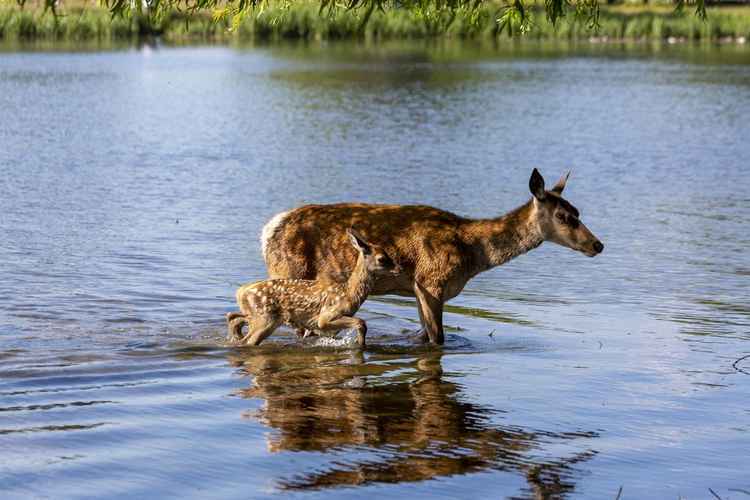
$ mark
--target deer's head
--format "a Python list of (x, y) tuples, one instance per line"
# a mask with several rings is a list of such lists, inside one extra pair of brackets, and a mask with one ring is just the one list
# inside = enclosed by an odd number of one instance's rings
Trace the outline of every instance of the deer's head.
[(357, 232), (353, 229), (348, 229), (347, 234), (352, 244), (358, 252), (358, 259), (363, 261), (366, 271), (373, 275), (378, 275), (397, 274), (400, 270), (391, 257), (379, 246), (367, 241)]
[(580, 220), (580, 215), (578, 210), (562, 196), (569, 174), (564, 175), (550, 190), (545, 190), (545, 183), (543, 177), (535, 167), (531, 175), (529, 183), (530, 190), (533, 196), (533, 202), (536, 207), (538, 225), (544, 239), (583, 253), (590, 257), (595, 256), (603, 251), (604, 246), (599, 240)]

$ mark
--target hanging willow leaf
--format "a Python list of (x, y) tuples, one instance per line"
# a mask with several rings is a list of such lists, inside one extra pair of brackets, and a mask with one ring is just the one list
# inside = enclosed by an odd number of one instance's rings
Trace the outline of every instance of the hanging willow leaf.
[(700, 19), (705, 21), (707, 17), (706, 7), (705, 4), (705, 0), (696, 0), (696, 8), (695, 13)]
[[(568, 5), (567, 0), (545, 0), (546, 17), (554, 26), (559, 19), (565, 16)], [(579, 2), (579, 5), (583, 5), (584, 2)]]
[(48, 11), (52, 13), (55, 17), (56, 20), (58, 15), (56, 8), (56, 0), (44, 0), (44, 7), (43, 12), (47, 12)]

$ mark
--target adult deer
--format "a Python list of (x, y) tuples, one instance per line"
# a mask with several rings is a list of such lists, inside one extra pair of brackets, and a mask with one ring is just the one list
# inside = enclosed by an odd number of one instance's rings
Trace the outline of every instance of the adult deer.
[(275, 215), (264, 227), (262, 233), (263, 255), (271, 278), (315, 279), (322, 276), (337, 281), (344, 281), (356, 264), (357, 253), (347, 240), (346, 229), (353, 226), (358, 228), (364, 238), (382, 247), (402, 270), (398, 275), (378, 277), (369, 293), (378, 295), (391, 293), (416, 297), (422, 328), (421, 340), (439, 344), (444, 342), (442, 319), (443, 304), (460, 293), (468, 281), (479, 273), (500, 265), (548, 241), (553, 242), (593, 257), (603, 251), (603, 244), (580, 222), (578, 210), (561, 196), (569, 175), (563, 176), (551, 190), (545, 190), (544, 177), (534, 168), (528, 184), (533, 196), (530, 201), (500, 217), (487, 219), (469, 219), (433, 207), (417, 205), (376, 205), (352, 203), (304, 206)]

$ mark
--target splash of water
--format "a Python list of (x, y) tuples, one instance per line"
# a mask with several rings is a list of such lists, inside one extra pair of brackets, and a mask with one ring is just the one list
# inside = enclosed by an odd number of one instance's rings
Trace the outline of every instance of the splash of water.
[(351, 347), (356, 345), (356, 335), (354, 331), (348, 330), (340, 333), (338, 336), (324, 336), (314, 337), (314, 338), (310, 345), (317, 347), (332, 347), (336, 348), (345, 347)]

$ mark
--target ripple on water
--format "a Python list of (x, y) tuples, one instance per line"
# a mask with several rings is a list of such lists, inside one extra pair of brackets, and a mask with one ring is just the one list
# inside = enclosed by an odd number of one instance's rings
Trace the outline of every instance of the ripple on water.
[[(358, 493), (422, 497), (615, 498), (621, 484), (626, 498), (704, 498), (710, 486), (724, 499), (747, 489), (748, 428), (747, 339), (748, 218), (746, 109), (750, 109), (746, 47), (633, 48), (603, 44), (577, 57), (559, 57), (559, 49), (450, 44), (408, 46), (312, 44), (241, 49), (189, 48), (99, 53), (25, 53), (0, 56), (0, 236), (0, 472), (4, 497), (148, 497), (167, 496), (266, 497), (275, 493), (314, 490), (321, 496), (352, 497), (350, 486), (378, 486)], [(351, 337), (298, 340), (281, 331), (258, 349), (224, 345), (222, 315), (232, 308), (235, 285), (267, 276), (256, 237), (270, 216), (297, 204), (347, 200), (430, 204), (472, 217), (494, 217), (528, 199), (528, 174), (537, 162), (549, 182), (570, 166), (575, 170), (565, 193), (607, 248), (596, 260), (547, 244), (495, 271), (479, 275), (445, 310), (447, 344), (439, 348), (412, 345), (404, 333), (420, 326), (413, 299), (376, 297), (359, 313), (371, 327), (366, 351), (354, 348)], [(91, 73), (91, 65), (106, 68), (107, 78)]]

